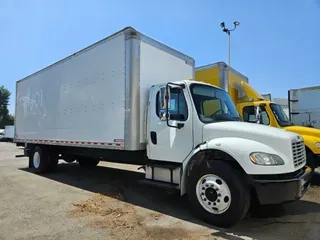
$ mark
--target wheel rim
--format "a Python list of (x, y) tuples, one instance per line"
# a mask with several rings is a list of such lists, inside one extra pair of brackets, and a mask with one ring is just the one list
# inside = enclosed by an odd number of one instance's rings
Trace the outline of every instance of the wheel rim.
[(37, 152), (35, 152), (33, 158), (33, 164), (35, 168), (38, 168), (40, 165), (40, 154)]
[(201, 177), (197, 183), (196, 188), (196, 194), (199, 202), (205, 210), (211, 213), (216, 214), (221, 214), (228, 210), (230, 206), (231, 202), (231, 193), (229, 188), (225, 181), (219, 177), (213, 174), (209, 174)]

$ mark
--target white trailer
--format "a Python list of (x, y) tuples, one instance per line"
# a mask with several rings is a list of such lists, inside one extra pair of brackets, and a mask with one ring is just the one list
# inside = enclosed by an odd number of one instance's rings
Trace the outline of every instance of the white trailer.
[(4, 141), (3, 140), (5, 137), (5, 129), (0, 129), (0, 141)]
[(14, 137), (14, 125), (8, 125), (6, 126), (5, 127), (5, 139), (8, 141), (13, 141)]
[(320, 104), (319, 106), (320, 98), (320, 86), (314, 86), (316, 87), (311, 87), (296, 89), (290, 89), (288, 92), (289, 116), (291, 122), (295, 125), (306, 126), (320, 129)]
[(15, 142), (25, 143), (25, 155), (29, 157), (29, 165), (37, 174), (53, 170), (57, 167), (58, 160), (77, 161), (82, 166), (97, 165), (101, 160), (143, 165), (145, 172), (145, 183), (155, 186), (180, 190), (181, 195), (187, 194), (192, 205), (190, 209), (201, 218), (219, 226), (232, 226), (244, 217), (250, 205), (251, 198), (255, 197), (261, 204), (280, 203), (300, 199), (308, 188), (311, 174), (306, 165), (305, 150), (302, 139), (299, 135), (274, 128), (242, 122), (228, 93), (219, 88), (196, 81), (186, 80), (194, 77), (194, 60), (187, 56), (129, 27), (101, 41), (17, 82), (16, 91)]

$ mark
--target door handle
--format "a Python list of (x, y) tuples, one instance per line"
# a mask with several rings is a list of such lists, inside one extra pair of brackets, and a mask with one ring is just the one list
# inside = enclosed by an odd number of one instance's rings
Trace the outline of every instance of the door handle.
[(152, 131), (150, 132), (150, 136), (152, 143), (156, 145), (157, 143), (157, 136), (156, 132)]

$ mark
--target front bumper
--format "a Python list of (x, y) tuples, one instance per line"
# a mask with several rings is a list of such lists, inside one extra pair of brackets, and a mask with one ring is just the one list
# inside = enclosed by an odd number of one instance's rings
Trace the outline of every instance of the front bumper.
[(275, 204), (294, 201), (300, 199), (305, 193), (309, 187), (312, 175), (313, 174), (310, 168), (307, 166), (293, 173), (287, 174), (283, 174), (266, 176), (262, 176), (254, 175), (256, 176), (251, 176), (253, 180), (253, 185), (256, 191), (258, 199), (261, 204)]

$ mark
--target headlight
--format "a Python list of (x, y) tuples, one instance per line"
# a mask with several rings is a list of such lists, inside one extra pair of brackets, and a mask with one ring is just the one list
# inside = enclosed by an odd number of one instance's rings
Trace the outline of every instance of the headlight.
[(278, 156), (278, 155), (266, 153), (260, 152), (255, 152), (250, 154), (250, 159), (254, 164), (261, 165), (284, 165), (284, 162), (281, 157)]
[(317, 148), (320, 148), (320, 142), (317, 142), (316, 145)]

